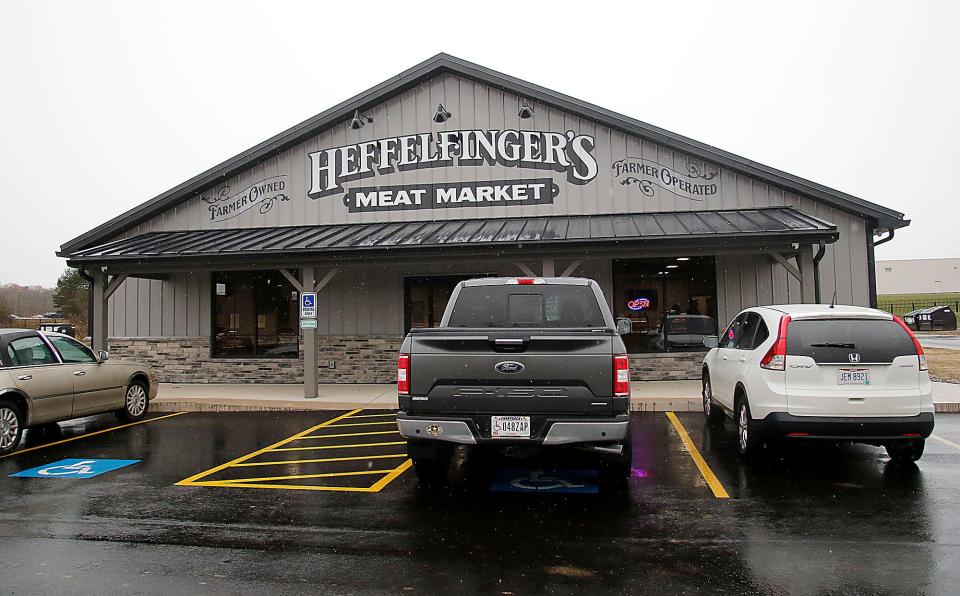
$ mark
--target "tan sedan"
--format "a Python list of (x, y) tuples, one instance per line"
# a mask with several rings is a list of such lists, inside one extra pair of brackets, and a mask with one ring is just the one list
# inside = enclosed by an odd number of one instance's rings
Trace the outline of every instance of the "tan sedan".
[(113, 412), (123, 421), (138, 421), (146, 415), (150, 400), (156, 396), (157, 386), (150, 367), (141, 364), (119, 361), (108, 361), (108, 352), (102, 351), (96, 354), (80, 342), (66, 335), (18, 329), (0, 330), (0, 441), (0, 455), (15, 450), (26, 428), (105, 412)]

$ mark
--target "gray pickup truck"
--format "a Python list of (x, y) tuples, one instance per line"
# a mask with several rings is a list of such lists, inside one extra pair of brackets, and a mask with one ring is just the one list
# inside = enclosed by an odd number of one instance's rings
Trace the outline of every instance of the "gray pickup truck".
[(615, 322), (596, 281), (579, 278), (484, 278), (460, 282), (454, 290), (438, 328), (413, 329), (401, 345), (398, 362), (399, 430), (406, 439), (418, 478), (435, 482), (446, 473), (454, 450), (492, 451), (504, 456), (532, 455), (546, 448), (574, 447), (599, 458), (601, 473), (607, 479), (624, 479), (629, 475), (631, 459), (629, 419), (630, 384), (629, 361), (620, 334), (629, 330), (629, 319)]

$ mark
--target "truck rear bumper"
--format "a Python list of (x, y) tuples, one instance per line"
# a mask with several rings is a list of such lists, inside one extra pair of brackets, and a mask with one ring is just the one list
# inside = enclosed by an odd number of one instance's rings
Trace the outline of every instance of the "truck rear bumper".
[(482, 436), (472, 418), (467, 417), (463, 418), (440, 416), (410, 416), (402, 412), (398, 412), (397, 419), (400, 433), (404, 438), (439, 441), (463, 444), (508, 444), (513, 443), (540, 444), (549, 446), (590, 443), (615, 443), (623, 440), (626, 434), (629, 421), (628, 415), (621, 415), (607, 419), (597, 420), (546, 419), (539, 434), (528, 439), (496, 439)]

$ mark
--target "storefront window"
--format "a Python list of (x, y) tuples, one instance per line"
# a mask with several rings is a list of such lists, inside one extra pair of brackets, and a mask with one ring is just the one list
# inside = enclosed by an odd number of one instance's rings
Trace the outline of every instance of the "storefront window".
[(274, 271), (259, 272), (219, 272), (214, 274), (213, 291), (213, 356), (218, 357), (298, 358), (299, 353), (298, 306), (298, 294), (285, 277)]
[(649, 352), (705, 350), (702, 343), (704, 336), (717, 334), (716, 291), (716, 276), (715, 263), (712, 257), (681, 257), (643, 259), (620, 259), (613, 262), (614, 293), (613, 304), (615, 317), (628, 317), (633, 323), (633, 332), (622, 337), (630, 353)]

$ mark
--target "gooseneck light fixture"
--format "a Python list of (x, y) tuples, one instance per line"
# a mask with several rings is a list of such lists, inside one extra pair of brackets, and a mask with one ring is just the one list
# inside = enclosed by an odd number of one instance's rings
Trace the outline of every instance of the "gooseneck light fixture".
[(452, 113), (446, 110), (442, 104), (438, 104), (437, 110), (432, 120), (437, 123), (442, 123), (447, 121), (452, 117)]
[(534, 116), (534, 111), (532, 107), (528, 104), (526, 99), (522, 99), (522, 104), (519, 110), (518, 114), (519, 118), (524, 119), (528, 119)]
[(359, 112), (360, 111), (356, 109), (350, 124), (351, 129), (356, 130), (360, 129), (365, 125), (364, 120), (368, 123), (372, 123), (373, 119)]

